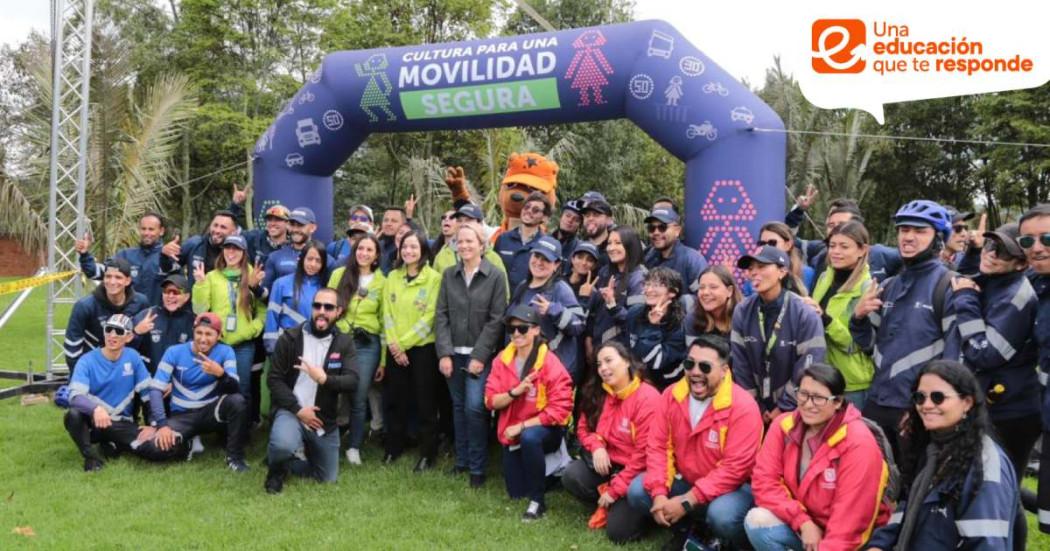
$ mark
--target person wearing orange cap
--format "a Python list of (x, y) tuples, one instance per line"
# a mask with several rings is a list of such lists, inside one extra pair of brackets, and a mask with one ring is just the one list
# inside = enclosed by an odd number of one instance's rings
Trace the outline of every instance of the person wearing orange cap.
[(268, 207), (264, 214), (265, 228), (258, 228), (242, 232), (242, 234), (249, 243), (250, 250), (254, 252), (251, 263), (264, 266), (270, 253), (283, 247), (288, 241), (288, 233), (289, 209), (280, 203)]

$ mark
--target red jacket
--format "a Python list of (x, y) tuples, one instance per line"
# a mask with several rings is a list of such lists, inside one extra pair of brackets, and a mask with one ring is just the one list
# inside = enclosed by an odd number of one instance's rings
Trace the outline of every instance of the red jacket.
[(805, 521), (811, 520), (825, 532), (819, 546), (821, 550), (855, 550), (868, 540), (874, 527), (886, 524), (890, 512), (882, 498), (888, 479), (888, 470), (879, 446), (856, 408), (848, 403), (846, 410), (832, 419), (822, 437), (827, 437), (815, 452), (801, 481), (798, 476), (802, 441), (805, 429), (797, 411), (783, 414), (772, 423), (752, 476), (752, 488), (756, 505), (768, 509), (797, 532)]
[(578, 436), (583, 447), (592, 453), (598, 449), (605, 448), (612, 462), (624, 467), (610, 480), (608, 494), (616, 500), (625, 496), (631, 481), (646, 469), (646, 448), (651, 424), (658, 406), (660, 394), (653, 386), (636, 377), (621, 393), (614, 393), (610, 387), (602, 385), (607, 393), (596, 428), (592, 432), (585, 414), (581, 413), (577, 425)]
[[(520, 396), (500, 412), (498, 423), (498, 437), (501, 444), (507, 446), (517, 443), (505, 439), (504, 434), (507, 427), (538, 415), (541, 424), (547, 426), (563, 426), (568, 424), (573, 406), (573, 388), (571, 378), (559, 359), (544, 343), (539, 349), (531, 370), (539, 374), (533, 381), (533, 389), (524, 396)], [(485, 388), (485, 404), (488, 409), (493, 409), (492, 400), (497, 394), (506, 393), (518, 385), (521, 381), (514, 366), (515, 350), (514, 344), (510, 344), (495, 358)]]
[(651, 427), (644, 487), (651, 497), (666, 495), (676, 472), (680, 472), (685, 480), (693, 485), (691, 496), (703, 505), (722, 495), (735, 491), (749, 479), (761, 442), (763, 426), (760, 411), (754, 398), (746, 391), (733, 383), (731, 375), (728, 371), (695, 429), (691, 426), (689, 412), (689, 380), (685, 377), (663, 391), (656, 417), (663, 422), (654, 422)]

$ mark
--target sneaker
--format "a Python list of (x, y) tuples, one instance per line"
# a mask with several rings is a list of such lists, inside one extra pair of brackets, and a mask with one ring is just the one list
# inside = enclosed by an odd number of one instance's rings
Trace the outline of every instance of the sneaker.
[(298, 448), (293, 454), (294, 457), (302, 461), (306, 462), (307, 460), (306, 454), (305, 452), (305, 448)]
[(349, 448), (346, 452), (346, 457), (348, 461), (351, 465), (361, 465), (362, 463), (359, 449), (353, 448)]
[(195, 436), (192, 440), (191, 444), (190, 449), (187, 456), (187, 461), (191, 461), (194, 455), (202, 453), (205, 449), (199, 436)]
[(434, 459), (427, 457), (423, 457), (419, 459), (414, 468), (414, 472), (419, 473), (432, 469), (434, 465)]
[(283, 486), (286, 475), (286, 471), (283, 469), (268, 469), (267, 476), (264, 485), (264, 487), (267, 493), (273, 495), (281, 493), (283, 490)]
[(89, 457), (84, 460), (84, 465), (83, 467), (85, 472), (96, 472), (102, 470), (104, 466), (104, 462), (100, 459), (96, 457)]
[(469, 484), (470, 488), (477, 489), (483, 487), (485, 483), (486, 479), (485, 474), (470, 474)]
[(242, 473), (250, 470), (249, 466), (241, 459), (237, 458), (227, 457), (226, 462), (229, 468), (233, 471), (238, 473)]
[(541, 519), (544, 515), (546, 508), (544, 504), (534, 501), (530, 501), (526, 509), (521, 518), (522, 522), (532, 522)]
[(392, 453), (386, 453), (382, 461), (383, 464), (390, 465), (396, 462), (399, 458), (399, 454), (396, 455)]

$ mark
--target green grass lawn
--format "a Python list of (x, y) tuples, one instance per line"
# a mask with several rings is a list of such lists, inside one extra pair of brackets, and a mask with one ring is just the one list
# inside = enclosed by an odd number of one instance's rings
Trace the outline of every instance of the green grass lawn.
[[(62, 410), (50, 405), (21, 407), (17, 399), (0, 401), (0, 549), (187, 549), (220, 548), (295, 549), (311, 547), (326, 549), (590, 549), (610, 547), (602, 534), (585, 528), (591, 509), (575, 502), (563, 490), (548, 494), (549, 513), (544, 520), (524, 526), (519, 519), (525, 503), (507, 500), (498, 470), (498, 454), (492, 454), (488, 486), (479, 491), (468, 490), (466, 478), (446, 475), (447, 459), (434, 471), (419, 476), (410, 471), (414, 461), (408, 453), (396, 466), (380, 466), (380, 450), (374, 445), (365, 445), (364, 466), (351, 470), (343, 460), (338, 484), (324, 486), (291, 478), (280, 496), (269, 496), (263, 491), (265, 434), (256, 434), (248, 455), (252, 470), (240, 476), (224, 469), (221, 442), (205, 438), (206, 452), (189, 463), (153, 465), (129, 456), (109, 462), (103, 472), (88, 474), (81, 471), (81, 460), (61, 425)], [(0, 369), (23, 369), (30, 358), (38, 370), (43, 366), (44, 291), (37, 289), (12, 322), (0, 331)], [(1028, 548), (1050, 550), (1050, 539), (1034, 529), (1034, 516), (1028, 515), (1032, 535)], [(626, 549), (658, 549), (667, 534), (655, 533)], [(36, 534), (32, 538), (11, 533), (14, 527), (30, 526)], [(0, 378), (0, 386), (13, 384)], [(1, 307), (9, 297), (0, 297)]]

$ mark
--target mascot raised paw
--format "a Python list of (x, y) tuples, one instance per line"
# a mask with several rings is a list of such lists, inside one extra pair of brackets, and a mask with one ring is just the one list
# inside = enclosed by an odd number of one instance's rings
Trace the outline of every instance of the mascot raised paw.
[[(493, 241), (503, 232), (517, 227), (520, 223), (520, 213), (526, 199), (530, 193), (537, 191), (545, 194), (552, 205), (556, 204), (557, 174), (559, 169), (557, 163), (537, 153), (512, 153), (508, 160), (507, 170), (500, 187), (498, 199), (502, 214), (502, 220), (497, 231), (490, 237)], [(472, 201), (463, 167), (447, 167), (445, 180), (454, 200)]]

